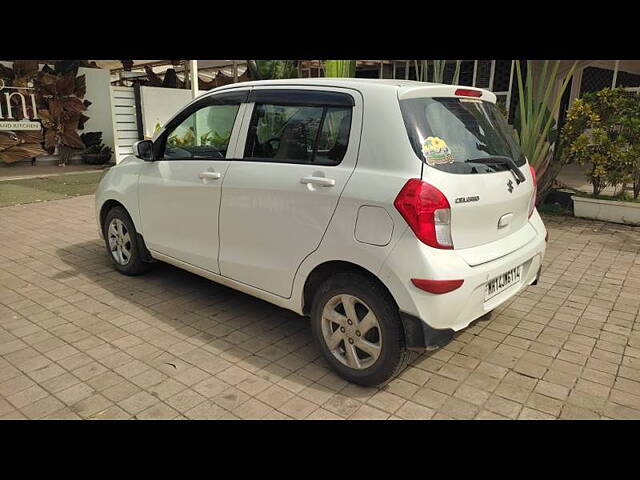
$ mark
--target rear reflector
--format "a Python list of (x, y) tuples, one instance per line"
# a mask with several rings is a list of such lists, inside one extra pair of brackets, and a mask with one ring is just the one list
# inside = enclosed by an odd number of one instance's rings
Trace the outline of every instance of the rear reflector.
[(463, 284), (464, 280), (438, 280), (416, 279), (411, 279), (411, 282), (418, 288), (427, 292), (437, 294), (442, 294), (450, 292), (457, 289)]
[(458, 96), (477, 97), (481, 97), (482, 95), (482, 91), (477, 90), (465, 89), (458, 89), (455, 91), (455, 95)]

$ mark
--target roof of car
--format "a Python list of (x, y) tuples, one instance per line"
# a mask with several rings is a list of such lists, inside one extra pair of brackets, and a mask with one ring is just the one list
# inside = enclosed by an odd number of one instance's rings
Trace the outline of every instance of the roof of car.
[(274, 80), (264, 80), (243, 82), (234, 84), (229, 84), (210, 91), (211, 93), (233, 88), (240, 88), (256, 86), (314, 86), (355, 88), (362, 87), (368, 88), (373, 87), (391, 88), (439, 86), (443, 84), (425, 82), (421, 82), (409, 80), (389, 79), (346, 78), (310, 77), (312, 78), (298, 78)]
[(233, 83), (209, 90), (198, 98), (237, 88), (258, 87), (281, 87), (288, 86), (292, 87), (303, 86), (350, 88), (358, 91), (365, 95), (380, 93), (384, 94), (391, 93), (401, 99), (440, 96), (447, 97), (454, 96), (455, 88), (461, 88), (471, 90), (483, 90), (482, 99), (496, 104), (496, 97), (494, 93), (482, 88), (427, 82), (418, 82), (414, 80), (380, 79), (374, 78), (337, 78), (313, 77), (311, 78), (291, 78), (280, 80), (259, 80), (248, 82)]
[[(311, 77), (303, 78), (251, 81), (225, 85), (209, 91), (203, 95), (211, 95), (215, 93), (237, 88), (244, 88), (258, 86), (265, 87), (272, 86), (276, 87), (289, 86), (293, 87), (302, 86), (340, 87), (354, 89), (360, 91), (377, 92), (392, 91), (400, 98), (409, 98), (417, 96), (430, 96), (434, 95), (453, 96), (453, 91), (458, 86), (440, 83), (424, 82), (410, 80), (390, 79), (344, 78)], [(490, 91), (473, 87), (465, 86), (461, 88), (484, 91), (483, 99), (495, 103), (496, 99), (495, 95)]]

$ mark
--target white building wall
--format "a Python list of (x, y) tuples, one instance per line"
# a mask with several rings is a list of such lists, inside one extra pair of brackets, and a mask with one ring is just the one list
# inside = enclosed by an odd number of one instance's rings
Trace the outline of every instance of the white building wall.
[(176, 89), (157, 87), (152, 87), (142, 86), (140, 90), (143, 134), (146, 139), (151, 139), (154, 135), (156, 125), (164, 126), (168, 120), (193, 99), (193, 95), (191, 90), (183, 89)]
[(112, 110), (110, 90), (110, 75), (108, 70), (89, 68), (79, 68), (78, 75), (85, 75), (87, 88), (85, 99), (92, 103), (84, 114), (88, 116), (89, 120), (84, 124), (84, 129), (79, 131), (80, 134), (87, 132), (102, 132), (103, 143), (115, 151), (114, 129), (112, 119)]

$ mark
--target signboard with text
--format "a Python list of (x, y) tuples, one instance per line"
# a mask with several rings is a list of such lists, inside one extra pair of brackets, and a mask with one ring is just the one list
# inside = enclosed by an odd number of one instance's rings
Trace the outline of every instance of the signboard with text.
[(41, 129), (41, 124), (38, 120), (38, 115), (35, 96), (34, 89), (30, 87), (16, 87), (6, 86), (4, 81), (0, 78), (0, 131), (20, 131), (25, 130), (32, 131)]

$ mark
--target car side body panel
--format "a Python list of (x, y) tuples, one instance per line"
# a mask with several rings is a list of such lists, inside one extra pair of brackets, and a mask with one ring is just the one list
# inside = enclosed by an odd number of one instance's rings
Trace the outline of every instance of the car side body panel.
[(142, 228), (142, 223), (140, 218), (138, 190), (139, 173), (145, 162), (133, 156), (130, 156), (123, 159), (117, 166), (108, 170), (102, 178), (95, 197), (96, 217), (100, 237), (103, 238), (102, 226), (100, 222), (102, 206), (110, 200), (116, 201), (124, 206), (131, 218), (138, 233), (144, 235)]

